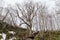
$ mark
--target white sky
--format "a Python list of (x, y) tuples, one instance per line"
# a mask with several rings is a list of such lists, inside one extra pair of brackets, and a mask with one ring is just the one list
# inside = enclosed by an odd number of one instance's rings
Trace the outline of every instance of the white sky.
[[(48, 8), (49, 13), (52, 12), (53, 13), (56, 8), (56, 0), (32, 0), (35, 2), (39, 2), (46, 3), (46, 5)], [(8, 4), (9, 7), (9, 4), (14, 5), (16, 4), (14, 3), (20, 3), (21, 4), (26, 1), (30, 1), (28, 0), (3, 0), (3, 5), (5, 8)], [(54, 7), (54, 11), (53, 9)], [(1, 2), (0, 3), (1, 5)], [(0, 0), (0, 1), (1, 1), (1, 0)]]
[[(38, 1), (45, 2), (46, 2), (49, 7), (54, 7), (55, 5), (55, 0), (32, 0), (35, 2), (40, 2)], [(27, 0), (4, 0), (6, 5), (9, 4), (15, 5), (13, 4), (17, 3), (22, 3)]]
[[(53, 7), (54, 9), (56, 5), (55, 4), (56, 0), (34, 0), (32, 1), (37, 2), (41, 1), (42, 3), (46, 3), (47, 7), (48, 5), (49, 11), (53, 9)], [(26, 0), (4, 0), (5, 3), (4, 4), (6, 8), (6, 5), (10, 4), (13, 5), (16, 3), (23, 3), (24, 1), (28, 1)]]

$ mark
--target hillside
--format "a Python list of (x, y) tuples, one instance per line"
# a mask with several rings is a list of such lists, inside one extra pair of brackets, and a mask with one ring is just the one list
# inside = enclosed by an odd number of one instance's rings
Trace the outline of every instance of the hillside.
[(43, 37), (41, 37), (40, 33), (36, 36), (34, 40), (60, 40), (60, 31), (46, 31), (48, 32), (43, 32)]
[[(7, 22), (2, 22), (0, 19), (0, 34), (5, 33), (6, 35), (6, 39), (4, 40), (10, 40), (8, 39), (17, 40), (24, 40), (24, 38), (26, 38), (26, 40), (30, 40), (28, 39), (26, 37), (26, 34), (28, 37), (27, 33), (27, 29), (26, 29), (15, 27), (6, 23)], [(45, 31), (47, 32), (43, 32), (43, 37), (42, 39), (40, 34), (42, 33), (40, 32), (38, 33), (34, 39), (35, 40), (60, 40), (60, 31)], [(0, 36), (0, 40), (2, 38), (1, 34)], [(8, 32), (10, 31), (13, 31), (13, 33)]]
[[(7, 40), (15, 36), (15, 38), (16, 36), (18, 40), (26, 33), (26, 29), (15, 27), (4, 22), (3, 23), (0, 19), (0, 34), (3, 33), (4, 33), (8, 36), (6, 36), (6, 40)], [(15, 32), (15, 35), (14, 33), (12, 34), (8, 32), (11, 31)], [(13, 34), (14, 34), (14, 35), (13, 36)]]

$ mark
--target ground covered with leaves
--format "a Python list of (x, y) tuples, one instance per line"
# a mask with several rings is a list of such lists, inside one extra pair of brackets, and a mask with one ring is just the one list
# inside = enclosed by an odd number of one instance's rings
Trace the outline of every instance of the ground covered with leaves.
[(43, 37), (40, 36), (40, 32), (35, 38), (35, 40), (60, 40), (60, 31), (45, 31), (47, 32), (43, 32)]
[[(8, 40), (14, 37), (16, 37), (12, 40), (23, 40), (25, 38), (27, 39), (25, 40), (29, 40), (30, 39), (26, 38), (28, 36), (28, 31), (25, 29), (20, 28), (16, 27), (14, 27), (4, 22), (0, 21), (0, 34), (3, 33), (7, 34), (6, 35), (6, 39), (4, 40)], [(43, 32), (43, 37), (41, 37), (41, 32), (40, 32), (35, 36), (34, 40), (60, 40), (60, 31), (45, 31), (47, 32)], [(15, 33), (16, 34), (12, 34), (8, 32), (10, 31), (14, 31)], [(2, 38), (1, 34), (0, 36), (0, 40)]]

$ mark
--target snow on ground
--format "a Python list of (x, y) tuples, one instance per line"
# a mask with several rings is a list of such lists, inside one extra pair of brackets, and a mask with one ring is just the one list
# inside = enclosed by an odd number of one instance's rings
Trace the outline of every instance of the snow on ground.
[[(1, 35), (2, 37), (0, 40), (5, 40), (6, 38), (6, 34), (4, 33), (0, 33), (0, 37)], [(7, 33), (10, 33), (14, 35), (16, 33), (14, 31), (10, 31)], [(17, 39), (14, 37), (10, 38), (12, 39), (8, 39), (10, 40)]]

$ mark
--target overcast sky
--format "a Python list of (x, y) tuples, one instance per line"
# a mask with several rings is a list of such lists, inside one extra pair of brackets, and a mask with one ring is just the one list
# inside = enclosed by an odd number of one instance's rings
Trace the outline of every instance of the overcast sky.
[[(47, 4), (47, 6), (51, 7), (55, 7), (55, 0), (32, 0), (35, 2), (39, 2), (40, 1)], [(4, 4), (6, 5), (10, 4), (14, 5), (16, 3), (23, 3), (24, 1), (28, 1), (26, 0), (4, 0)]]
[[(49, 10), (51, 10), (56, 7), (56, 3), (55, 5), (56, 0), (34, 0), (32, 1), (37, 2), (41, 1), (42, 3), (46, 3), (47, 7), (48, 5)], [(4, 2), (4, 7), (5, 7), (9, 4), (14, 5), (16, 3), (21, 3), (21, 5), (24, 1), (28, 1), (26, 0), (4, 0), (3, 4)]]
[[(55, 8), (60, 9), (56, 7), (56, 2), (57, 3), (60, 1), (58, 0), (33, 0), (31, 1), (37, 2), (41, 2), (45, 4), (46, 3), (47, 8), (48, 6), (48, 11), (53, 13), (55, 9), (56, 10), (57, 9)], [(29, 1), (27, 0), (0, 0), (0, 5), (4, 7), (8, 7), (6, 6), (10, 4), (11, 5), (15, 5), (15, 3), (20, 3), (21, 4), (25, 2), (25, 1)], [(1, 3), (1, 1), (2, 1), (2, 2)], [(2, 4), (4, 5), (1, 5)], [(54, 9), (54, 10), (53, 11), (53, 9)]]
[[(57, 4), (56, 0), (32, 0), (35, 2), (39, 2), (46, 3), (46, 5), (48, 8), (49, 13), (52, 12), (53, 13), (56, 8), (56, 2)], [(21, 4), (25, 2), (25, 1), (29, 1), (27, 0), (0, 0), (0, 5), (4, 7), (8, 7), (6, 6), (10, 4), (11, 5), (15, 5), (15, 3), (20, 3)], [(1, 1), (2, 1), (2, 2), (1, 3)], [(1, 5), (2, 4), (4, 5)], [(53, 9), (54, 9), (54, 10), (53, 11)]]

